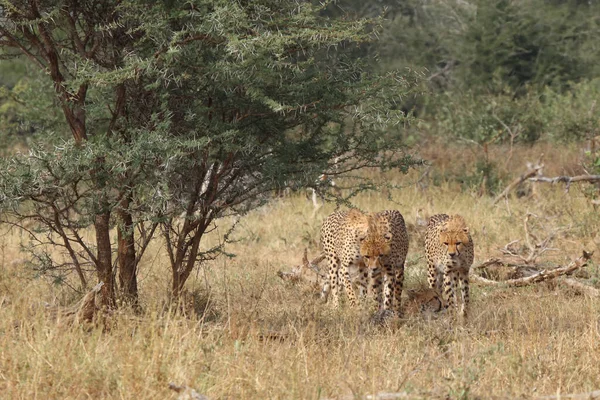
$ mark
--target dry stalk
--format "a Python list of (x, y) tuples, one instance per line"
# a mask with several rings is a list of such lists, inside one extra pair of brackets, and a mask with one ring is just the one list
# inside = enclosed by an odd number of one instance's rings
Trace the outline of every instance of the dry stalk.
[(527, 277), (502, 281), (496, 281), (487, 279), (474, 274), (469, 277), (474, 282), (486, 286), (493, 286), (516, 287), (524, 286), (552, 279), (562, 275), (568, 274), (580, 268), (585, 266), (592, 256), (593, 252), (589, 252), (583, 251), (583, 255), (570, 263), (566, 266), (549, 270), (545, 269), (540, 271), (536, 274)]
[[(414, 394), (410, 394), (406, 392), (397, 392), (393, 393), (393, 392), (386, 393), (385, 391), (381, 393), (373, 394), (361, 396), (354, 395), (348, 395), (337, 397), (334, 399), (343, 400), (353, 400), (357, 399), (364, 400), (387, 400), (408, 399), (415, 398)], [(322, 400), (334, 400), (331, 398), (326, 398)]]

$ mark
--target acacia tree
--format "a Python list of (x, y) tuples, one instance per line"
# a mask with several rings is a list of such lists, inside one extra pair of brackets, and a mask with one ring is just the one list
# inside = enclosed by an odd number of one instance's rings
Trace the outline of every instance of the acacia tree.
[[(136, 272), (142, 253), (158, 231), (165, 240), (170, 262), (173, 296), (178, 296), (194, 266), (221, 253), (222, 247), (202, 248), (202, 238), (224, 216), (239, 215), (263, 203), (274, 189), (311, 187), (321, 173), (343, 174), (367, 167), (407, 169), (413, 161), (403, 153), (399, 135), (391, 128), (406, 120), (396, 105), (415, 85), (395, 71), (379, 77), (369, 70), (369, 61), (354, 57), (356, 47), (375, 38), (377, 20), (331, 20), (319, 14), (323, 7), (300, 1), (264, 0), (250, 2), (209, 0), (150, 2), (140, 0), (118, 1), (0, 1), (0, 42), (5, 52), (24, 55), (43, 70), (52, 83), (72, 138), (68, 140), (50, 134), (26, 156), (16, 156), (1, 166), (0, 177), (5, 221), (28, 231), (40, 259), (53, 269), (64, 265), (44, 245), (63, 247), (67, 262), (86, 285), (85, 267), (91, 264), (104, 284), (106, 304), (114, 305), (113, 261), (116, 256), (121, 294), (135, 303), (137, 296)], [(373, 185), (369, 181), (350, 181), (344, 194), (348, 196)], [(95, 235), (84, 235), (86, 228), (93, 227)], [(116, 228), (116, 240), (111, 239), (112, 228)]]

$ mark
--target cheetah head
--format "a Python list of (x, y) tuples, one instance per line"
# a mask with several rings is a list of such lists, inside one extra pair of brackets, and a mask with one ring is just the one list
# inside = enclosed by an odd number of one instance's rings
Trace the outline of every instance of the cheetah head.
[(446, 307), (446, 303), (441, 295), (435, 289), (427, 288), (429, 289), (411, 290), (407, 290), (408, 298), (409, 310), (413, 312), (420, 310), (421, 313), (436, 313), (441, 311)]
[(441, 230), (440, 235), (440, 242), (446, 247), (448, 256), (452, 259), (457, 258), (464, 250), (466, 245), (470, 240), (468, 233), (469, 233), (469, 229), (465, 226), (460, 229), (449, 229), (446, 227)]
[(376, 234), (366, 235), (359, 238), (360, 242), (360, 254), (367, 268), (374, 269), (382, 266), (381, 261), (383, 257), (388, 256), (391, 252), (391, 247), (390, 243), (392, 238), (391, 234), (387, 233), (382, 235)]

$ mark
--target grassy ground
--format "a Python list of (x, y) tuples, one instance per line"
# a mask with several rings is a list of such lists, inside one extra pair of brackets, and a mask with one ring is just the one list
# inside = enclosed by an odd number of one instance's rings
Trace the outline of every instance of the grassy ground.
[[(333, 310), (322, 304), (311, 290), (281, 281), (275, 273), (299, 263), (305, 246), (316, 256), (319, 226), (334, 207), (326, 204), (316, 212), (302, 193), (278, 200), (244, 218), (236, 235), (239, 240), (228, 248), (236, 258), (222, 258), (206, 266), (188, 281), (188, 289), (197, 309), (206, 309), (204, 317), (185, 318), (161, 311), (169, 285), (165, 249), (157, 242), (148, 252), (139, 274), (142, 302), (147, 313), (135, 319), (125, 313), (108, 333), (58, 327), (42, 307), (43, 302), (64, 303), (77, 299), (69, 289), (35, 278), (21, 266), (18, 250), (19, 235), (13, 232), (0, 239), (0, 398), (87, 398), (152, 399), (177, 397), (168, 388), (168, 382), (189, 385), (213, 399), (297, 399), (348, 398), (372, 393), (405, 391), (415, 398), (450, 398), (531, 397), (561, 393), (585, 392), (600, 388), (600, 302), (550, 283), (516, 289), (472, 287), (472, 316), (466, 324), (458, 326), (445, 317), (430, 320), (414, 314), (384, 327), (371, 324), (367, 310)], [(580, 173), (582, 152), (578, 146), (559, 148), (545, 144), (511, 150), (506, 147), (484, 149), (466, 145), (448, 148), (437, 142), (418, 148), (419, 154), (433, 162), (427, 175), (424, 168), (406, 175), (394, 174), (385, 177), (404, 187), (391, 193), (391, 201), (378, 194), (362, 195), (354, 204), (367, 211), (395, 208), (403, 212), (411, 234), (406, 287), (413, 288), (425, 285), (426, 264), (423, 258), (422, 231), (416, 220), (438, 212), (461, 213), (469, 223), (475, 243), (476, 263), (500, 254), (498, 249), (518, 238), (523, 246), (525, 214), (533, 213), (531, 229), (540, 239), (556, 229), (557, 235), (541, 261), (564, 265), (581, 254), (581, 250), (596, 251), (600, 245), (598, 213), (589, 202), (587, 185), (573, 186), (567, 194), (562, 186), (539, 185), (533, 192), (524, 189), (522, 198), (512, 197), (493, 206), (488, 190), (502, 188), (526, 169), (524, 161), (535, 161), (544, 152), (547, 175)], [(586, 268), (588, 283), (594, 284), (600, 275), (595, 262)], [(489, 178), (482, 185), (481, 171), (485, 170)]]

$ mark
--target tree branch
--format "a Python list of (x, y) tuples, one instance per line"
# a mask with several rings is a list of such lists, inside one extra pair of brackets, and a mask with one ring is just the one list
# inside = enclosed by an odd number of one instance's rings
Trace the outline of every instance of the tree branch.
[(543, 270), (533, 275), (527, 277), (502, 281), (495, 281), (484, 278), (475, 274), (471, 274), (470, 279), (474, 282), (486, 286), (517, 287), (524, 286), (552, 279), (572, 272), (586, 265), (593, 254), (593, 252), (589, 253), (583, 250), (583, 255), (570, 263), (567, 266), (549, 270)]

